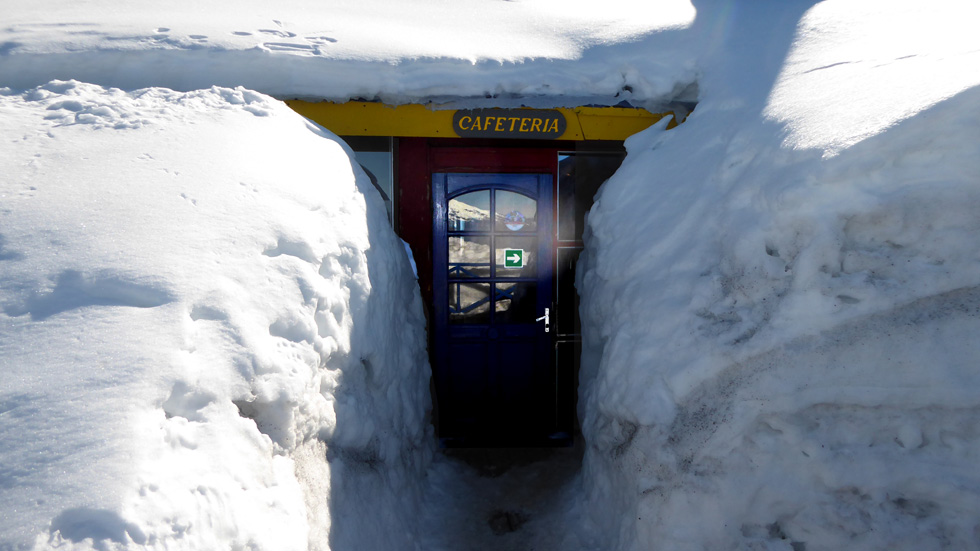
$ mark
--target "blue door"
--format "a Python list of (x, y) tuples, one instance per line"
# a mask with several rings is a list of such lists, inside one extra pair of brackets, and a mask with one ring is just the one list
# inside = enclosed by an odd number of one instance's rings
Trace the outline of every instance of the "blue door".
[(550, 175), (523, 174), (472, 174), (438, 173), (433, 175), (434, 225), (433, 261), (435, 353), (433, 357), (439, 419), (439, 435), (443, 442), (516, 444), (544, 439), (558, 429), (554, 352), (549, 325), (552, 305), (552, 179)]

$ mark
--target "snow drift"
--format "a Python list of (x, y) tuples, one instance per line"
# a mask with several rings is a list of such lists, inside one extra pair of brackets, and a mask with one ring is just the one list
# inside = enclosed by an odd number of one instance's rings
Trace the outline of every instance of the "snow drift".
[[(958, 5), (892, 7), (856, 22), (852, 16), (872, 9), (874, 3), (825, 2), (816, 6), (788, 3), (777, 9), (739, 5), (739, 19), (725, 19), (727, 42), (703, 58), (702, 102), (684, 125), (667, 133), (654, 128), (627, 141), (628, 159), (603, 188), (589, 216), (586, 254), (578, 269), (585, 343), (580, 411), (587, 448), (582, 509), (607, 549), (883, 549), (980, 549), (980, 478), (975, 467), (980, 449), (980, 375), (978, 371), (980, 316), (980, 162), (980, 101), (976, 35), (957, 34)], [(936, 39), (904, 41), (899, 30), (914, 22), (916, 32)], [(878, 97), (872, 91), (894, 85), (897, 75), (913, 86)], [(712, 28), (711, 14), (699, 10), (699, 24)], [(943, 58), (939, 64), (920, 63), (930, 57)], [(856, 84), (854, 63), (864, 67)]]
[(20, 94), (7, 90), (0, 95), (1, 172), (0, 193), (0, 440), (3, 444), (0, 467), (0, 548), (126, 548), (243, 549), (412, 548), (420, 481), (430, 456), (428, 376), (421, 301), (404, 249), (390, 228), (380, 198), (339, 140), (266, 96), (241, 89), (215, 88), (189, 93), (150, 89), (127, 92), (80, 83), (56, 81)]

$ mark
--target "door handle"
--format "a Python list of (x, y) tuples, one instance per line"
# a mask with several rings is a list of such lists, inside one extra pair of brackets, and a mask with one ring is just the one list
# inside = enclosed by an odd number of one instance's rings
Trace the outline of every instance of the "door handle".
[(550, 332), (550, 308), (545, 308), (545, 315), (536, 319), (536, 322), (544, 321), (545, 325), (544, 324), (544, 329), (546, 333)]

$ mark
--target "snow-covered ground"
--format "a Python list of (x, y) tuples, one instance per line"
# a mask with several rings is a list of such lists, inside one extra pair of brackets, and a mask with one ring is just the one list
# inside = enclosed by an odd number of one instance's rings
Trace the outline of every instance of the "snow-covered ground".
[[(474, 528), (499, 503), (523, 500), (530, 518), (495, 518), (518, 529), (501, 537), (498, 548), (717, 550), (980, 549), (980, 343), (980, 155), (980, 36), (973, 29), (980, 7), (970, 0), (923, 3), (870, 0), (638, 2), (498, 2), (310, 3), (296, 0), (273, 7), (258, 3), (94, 2), (7, 3), (0, 28), (0, 271), (0, 549), (335, 549), (489, 548), (492, 524)], [(536, 464), (493, 479), (461, 478), (466, 468), (432, 454), (422, 314), (411, 268), (375, 193), (334, 137), (265, 95), (541, 105), (619, 102), (659, 106), (695, 93), (700, 104), (684, 125), (666, 133), (658, 126), (630, 139), (625, 165), (601, 190), (588, 222), (587, 249), (579, 271), (585, 345), (579, 404), (586, 450), (581, 474), (547, 495), (535, 495), (527, 480), (558, 472)]]

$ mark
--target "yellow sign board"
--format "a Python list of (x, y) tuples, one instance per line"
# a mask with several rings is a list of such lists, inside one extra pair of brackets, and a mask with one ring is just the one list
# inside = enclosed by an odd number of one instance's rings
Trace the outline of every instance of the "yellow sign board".
[[(647, 128), (671, 113), (652, 113), (643, 109), (615, 107), (586, 107), (546, 109), (498, 109), (442, 110), (416, 104), (393, 106), (375, 102), (350, 102), (342, 103), (287, 100), (287, 104), (300, 114), (338, 134), (356, 136), (520, 138), (547, 139), (580, 141), (587, 140), (624, 140), (630, 136)], [(672, 119), (667, 128), (675, 127), (678, 123)]]

